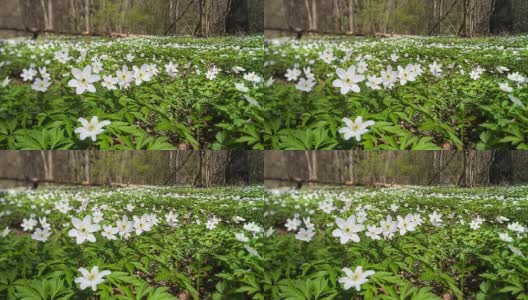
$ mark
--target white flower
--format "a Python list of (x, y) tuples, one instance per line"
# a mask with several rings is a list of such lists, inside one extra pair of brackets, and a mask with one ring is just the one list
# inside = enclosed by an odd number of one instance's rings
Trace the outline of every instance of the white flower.
[(165, 65), (165, 69), (167, 74), (171, 77), (177, 77), (179, 72), (178, 68), (178, 64), (173, 64), (173, 63), (171, 60), (169, 63)]
[(342, 68), (337, 68), (336, 72), (339, 78), (333, 81), (333, 86), (336, 87), (341, 88), (341, 94), (345, 95), (352, 91), (356, 93), (360, 93), (360, 86), (356, 83), (362, 82), (365, 78), (365, 76), (356, 74), (356, 67), (352, 65), (348, 70), (340, 69)]
[(400, 234), (400, 235), (404, 235), (405, 233), (410, 232), (415, 230), (417, 225), (414, 221), (413, 215), (409, 214), (407, 214), (404, 218), (398, 215), (397, 217), (398, 221), (398, 227)]
[(133, 225), (137, 235), (139, 235), (143, 232), (147, 232), (151, 230), (153, 225), (148, 215), (145, 214), (140, 217), (134, 216), (133, 215), (134, 224), (135, 225)]
[(72, 218), (72, 223), (75, 229), (71, 229), (68, 233), (68, 236), (76, 238), (76, 244), (83, 244), (86, 240), (91, 242), (95, 242), (96, 240), (94, 233), (100, 230), (100, 226), (96, 224), (92, 224), (92, 217), (88, 214), (82, 221), (77, 218)]
[(103, 65), (100, 61), (96, 60), (92, 63), (92, 69), (94, 73), (99, 74), (103, 69)]
[(379, 77), (368, 75), (367, 78), (366, 86), (373, 90), (381, 90), (380, 84), (384, 83), (383, 82), (383, 78)]
[(103, 127), (111, 124), (111, 121), (106, 120), (99, 122), (97, 116), (93, 116), (89, 123), (85, 118), (80, 118), (77, 120), (81, 123), (82, 127), (76, 128), (74, 131), (75, 133), (80, 134), (80, 140), (84, 140), (89, 136), (95, 143), (97, 135), (98, 135), (104, 132)]
[(234, 216), (232, 219), (237, 225), (238, 223), (246, 221), (247, 220), (239, 216)]
[(499, 233), (499, 238), (503, 241), (508, 242), (508, 243), (513, 241), (513, 239), (507, 234), (509, 233)]
[(326, 213), (327, 214), (329, 214), (336, 209), (336, 208), (333, 203), (333, 202), (329, 200), (326, 200), (319, 203), (319, 209)]
[(269, 87), (274, 83), (275, 79), (274, 81), (273, 77), (271, 77), (263, 84), (267, 87)]
[(478, 217), (473, 219), (470, 224), (470, 228), (474, 230), (478, 230), (483, 222), (483, 221), (478, 215)]
[(354, 136), (357, 142), (361, 141), (361, 136), (369, 131), (369, 130), (366, 128), (375, 124), (375, 122), (371, 120), (368, 120), (364, 122), (361, 116), (357, 116), (354, 122), (348, 118), (343, 118), (342, 120), (346, 125), (346, 127), (339, 128), (338, 132), (344, 135), (344, 140), (348, 140)]
[(116, 227), (118, 228), (119, 232), (118, 232), (121, 238), (128, 238), (133, 230), (134, 222), (128, 220), (128, 216), (124, 215), (121, 220), (116, 221)]
[(31, 235), (32, 239), (42, 242), (46, 242), (49, 237), (51, 234), (51, 232), (49, 228), (43, 228), (45, 229), (37, 228), (33, 234)]
[(357, 266), (354, 272), (352, 270), (346, 267), (341, 270), (345, 272), (346, 276), (339, 278), (338, 282), (343, 284), (346, 291), (352, 287), (354, 287), (357, 291), (361, 291), (361, 285), (362, 285), (368, 281), (367, 277), (376, 273), (372, 270), (368, 270), (363, 273), (362, 266)]
[(260, 256), (256, 249), (253, 248), (247, 245), (244, 245), (245, 249), (252, 255), (257, 256), (255, 257), (260, 257)]
[(295, 218), (291, 219), (287, 219), (285, 226), (287, 229), (287, 231), (296, 231), (298, 227), (302, 224), (300, 220), (298, 218)]
[(38, 91), (42, 92), (46, 92), (49, 87), (51, 84), (51, 83), (48, 78), (44, 79), (37, 78), (33, 84), (31, 85), (32, 89)]
[(265, 237), (270, 237), (274, 232), (274, 228), (272, 227), (271, 227), (264, 233)]
[(246, 235), (242, 232), (238, 233), (235, 233), (235, 238), (239, 241), (244, 242), (248, 242), (249, 240), (249, 238), (245, 236)]
[(236, 66), (235, 65), (232, 69), (235, 74), (240, 74), (238, 73), (243, 72), (247, 70), (242, 67)]
[(96, 92), (96, 87), (92, 84), (100, 80), (100, 75), (93, 75), (91, 66), (87, 66), (82, 70), (75, 68), (72, 69), (72, 73), (75, 79), (70, 80), (68, 83), (68, 87), (76, 88), (76, 92), (78, 95), (83, 94), (86, 90), (92, 93)]
[(72, 209), (72, 208), (69, 203), (65, 200), (62, 200), (55, 203), (55, 208), (60, 212), (64, 214), (65, 214)]
[(41, 75), (43, 79), (49, 79), (47, 80), (51, 79), (50, 75), (47, 71), (47, 68), (45, 67), (41, 68), (39, 68), (39, 72)]
[(104, 276), (107, 276), (111, 274), (111, 271), (105, 270), (99, 272), (98, 267), (94, 265), (90, 271), (82, 267), (77, 270), (82, 274), (82, 277), (79, 277), (74, 280), (76, 283), (80, 284), (80, 289), (83, 290), (87, 288), (87, 287), (91, 287), (93, 291), (97, 291), (97, 285), (104, 282)]
[(379, 227), (377, 227), (374, 225), (370, 226), (367, 226), (367, 231), (365, 234), (365, 235), (374, 240), (379, 240), (382, 238), (378, 235), (381, 234), (383, 232), (383, 228)]
[(243, 83), (235, 83), (235, 88), (241, 92), (246, 93), (250, 91), (250, 89)]
[(103, 82), (101, 83), (101, 87), (102, 86), (108, 90), (117, 90), (117, 88), (115, 85), (120, 81), (116, 78), (111, 76), (104, 75), (103, 78)]
[(297, 84), (296, 83), (296, 88), (301, 91), (310, 92), (316, 84), (314, 80), (310, 78), (311, 79), (307, 79), (301, 78)]
[(509, 74), (508, 73), (507, 78), (512, 81), (517, 82), (517, 84), (522, 84), (526, 79), (523, 75), (518, 72), (514, 72), (514, 73)]
[(383, 237), (387, 239), (393, 237), (394, 235), (398, 230), (398, 223), (397, 221), (393, 221), (391, 216), (387, 216), (386, 220), (381, 220), (380, 222), (380, 226), (383, 230)]
[(71, 60), (71, 56), (70, 58), (68, 51), (62, 51), (62, 50), (55, 53), (55, 59), (60, 62), (60, 63), (65, 64), (70, 60)]
[(364, 74), (367, 70), (368, 72), (368, 64), (364, 61), (362, 60), (358, 62), (357, 67), (357, 72), (361, 74)]
[(442, 218), (442, 214), (438, 214), (435, 210), (432, 214), (429, 214), (429, 218), (430, 222), (433, 226), (438, 226), (436, 227), (442, 226), (442, 222), (443, 222), (441, 218)]
[(139, 69), (137, 66), (133, 66), (133, 70), (134, 74), (135, 84), (139, 86), (140, 85), (144, 82), (149, 82), (152, 78), (151, 68), (148, 64), (143, 64)]
[(30, 69), (23, 69), (21, 76), (24, 82), (28, 81), (32, 81), (35, 76), (37, 75), (37, 71), (32, 68), (28, 68)]
[(381, 77), (383, 85), (386, 89), (391, 89), (397, 81), (398, 79), (398, 72), (394, 71), (390, 65), (388, 65), (386, 70), (382, 70), (381, 73)]
[(314, 230), (311, 228), (307, 229), (303, 228), (302, 227), (296, 235), (295, 234), (296, 239), (307, 242), (310, 242), (313, 237), (315, 234)]
[(513, 92), (513, 88), (506, 82), (502, 82), (504, 83), (499, 83), (499, 86), (502, 91), (509, 93)]
[(332, 233), (332, 236), (340, 238), (340, 244), (347, 244), (350, 240), (359, 243), (360, 239), (357, 233), (363, 231), (365, 227), (361, 224), (356, 224), (356, 218), (353, 214), (346, 220), (340, 218), (336, 218), (336, 223), (339, 228), (334, 230)]
[(252, 82), (255, 84), (261, 83), (260, 82), (264, 79), (258, 75), (254, 72), (250, 72), (245, 74), (244, 74), (243, 78), (247, 81)]
[(502, 73), (510, 71), (510, 69), (506, 67), (500, 66), (499, 66), (496, 68), (499, 73), (502, 74)]
[(512, 253), (522, 257), (524, 257), (524, 255), (521, 250), (509, 244), (508, 246), (512, 252)]
[(26, 219), (24, 218), (22, 223), (21, 226), (22, 227), (24, 231), (32, 231), (34, 227), (38, 224), (36, 220), (33, 218)]
[(125, 56), (125, 58), (128, 62), (132, 62), (134, 60), (135, 56), (129, 53)]
[(302, 74), (300, 70), (296, 68), (292, 69), (287, 69), (287, 72), (285, 76), (287, 79), (287, 81), (297, 81), (297, 80), (301, 74)]
[(129, 87), (130, 83), (134, 80), (134, 76), (133, 72), (129, 71), (127, 66), (123, 65), (122, 69), (116, 71), (116, 74), (120, 88), (121, 89), (125, 89)]
[(435, 60), (433, 63), (429, 65), (430, 71), (433, 76), (440, 77), (442, 74), (442, 65), (437, 63)]
[(336, 58), (331, 50), (324, 50), (320, 55), (320, 59), (324, 61), (327, 65), (328, 64), (332, 63)]
[(126, 208), (125, 208), (128, 212), (132, 212), (133, 211), (135, 207), (132, 203), (128, 203), (126, 206)]
[(177, 227), (179, 222), (178, 218), (178, 214), (174, 214), (172, 211), (168, 211), (170, 212), (165, 215), (165, 219), (167, 223), (170, 227)]
[(315, 76), (312, 72), (310, 67), (305, 67), (307, 68), (303, 68), (304, 73), (307, 79), (310, 79), (315, 80)]
[(259, 102), (255, 99), (248, 95), (244, 95), (244, 96), (246, 100), (247, 101), (251, 104), (255, 106), (260, 107), (260, 106)]
[(414, 74), (413, 69), (413, 65), (409, 64), (404, 68), (400, 66), (398, 66), (398, 78), (400, 79), (400, 83), (402, 86), (406, 84), (406, 83), (410, 81), (411, 82), (416, 80), (416, 74)]
[(45, 229), (50, 229), (51, 227), (49, 223), (47, 223), (47, 218), (45, 217), (41, 217), (43, 218), (39, 218), (39, 223), (40, 223), (42, 228)]
[(510, 220), (510, 219), (503, 216), (499, 216), (496, 218), (497, 222), (501, 224)]
[(259, 233), (264, 231), (263, 227), (259, 225), (254, 222), (251, 222), (244, 224), (243, 228), (248, 231), (255, 233)]
[(119, 231), (119, 229), (110, 225), (103, 225), (103, 230), (101, 233), (101, 235), (109, 240), (115, 240), (118, 238), (115, 236)]
[(218, 224), (219, 224), (220, 220), (216, 216), (212, 216), (214, 217), (209, 218), (207, 222), (206, 223), (206, 228), (210, 230), (211, 230), (215, 229)]
[(6, 77), (2, 82), (0, 85), (3, 87), (5, 87), (9, 84), (11, 80), (10, 81), (9, 77)]
[(0, 234), (1, 237), (5, 237), (9, 234), (10, 230), (9, 227), (6, 226), (6, 227)]
[(213, 68), (209, 68), (206, 74), (206, 78), (209, 80), (214, 80), (216, 78), (218, 74), (221, 70), (217, 68), (216, 67), (216, 66), (211, 67)]
[(522, 107), (526, 107), (525, 106), (520, 99), (517, 98), (511, 95), (508, 95), (510, 100), (515, 104)]
[(514, 222), (507, 225), (507, 228), (512, 231), (520, 233), (523, 233), (525, 231), (525, 227), (519, 223), (518, 222)]
[(470, 73), (470, 78), (474, 79), (472, 80), (477, 80), (481, 77), (482, 73), (480, 68), (479, 68), (472, 70)]

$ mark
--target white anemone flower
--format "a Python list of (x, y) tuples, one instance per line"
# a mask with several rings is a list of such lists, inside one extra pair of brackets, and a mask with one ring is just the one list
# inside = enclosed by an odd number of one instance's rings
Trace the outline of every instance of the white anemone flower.
[(368, 127), (373, 125), (376, 123), (372, 120), (368, 120), (364, 122), (361, 116), (357, 116), (354, 122), (348, 118), (343, 118), (342, 121), (347, 125), (339, 129), (338, 132), (344, 135), (344, 140), (348, 140), (353, 137), (355, 138), (357, 142), (361, 142), (361, 136), (364, 134), (369, 132)]
[(354, 271), (346, 267), (341, 270), (347, 275), (345, 277), (341, 277), (338, 281), (344, 285), (343, 287), (346, 291), (352, 287), (354, 287), (357, 291), (361, 291), (361, 287), (364, 283), (368, 282), (368, 276), (374, 275), (376, 273), (372, 270), (363, 271), (362, 266), (357, 266)]
[(99, 122), (98, 117), (94, 115), (89, 122), (85, 118), (80, 118), (77, 120), (81, 123), (82, 127), (77, 128), (73, 131), (80, 135), (80, 141), (90, 137), (95, 143), (97, 135), (98, 135), (104, 132), (103, 127), (111, 124), (111, 121), (106, 120)]
[(99, 75), (92, 74), (92, 66), (87, 66), (82, 70), (75, 68), (72, 69), (72, 73), (75, 79), (73, 79), (68, 82), (68, 86), (76, 89), (76, 93), (79, 95), (83, 94), (86, 91), (93, 93), (97, 91), (93, 83), (97, 82), (101, 79)]
[(80, 289), (83, 290), (89, 287), (94, 291), (96, 291), (98, 285), (104, 282), (104, 277), (110, 275), (112, 271), (106, 270), (102, 270), (104, 271), (99, 272), (98, 266), (93, 266), (90, 271), (82, 267), (77, 270), (83, 275), (73, 280), (80, 285)]
[(356, 93), (360, 93), (360, 88), (358, 84), (364, 80), (365, 76), (360, 74), (356, 74), (356, 66), (351, 66), (347, 71), (341, 68), (337, 68), (336, 72), (339, 78), (333, 81), (333, 86), (340, 88), (341, 94), (346, 95), (351, 91)]
[(31, 238), (37, 241), (44, 242), (46, 242), (47, 241), (51, 234), (51, 232), (49, 228), (43, 228), (45, 229), (37, 228), (33, 234), (32, 234)]
[(36, 91), (42, 92), (46, 92), (51, 84), (51, 82), (46, 78), (42, 79), (40, 78), (36, 78), (34, 83), (31, 86), (32, 89)]
[(68, 236), (76, 238), (76, 243), (81, 244), (86, 241), (95, 242), (96, 240), (94, 233), (100, 230), (100, 225), (96, 224), (92, 224), (92, 218), (89, 214), (82, 220), (76, 218), (72, 218), (72, 223), (75, 229), (71, 229), (68, 233)]
[(336, 223), (339, 228), (334, 230), (332, 233), (332, 236), (340, 238), (340, 243), (345, 244), (350, 241), (359, 242), (360, 240), (358, 233), (364, 230), (364, 225), (356, 223), (356, 218), (353, 214), (346, 220), (340, 218), (336, 218)]

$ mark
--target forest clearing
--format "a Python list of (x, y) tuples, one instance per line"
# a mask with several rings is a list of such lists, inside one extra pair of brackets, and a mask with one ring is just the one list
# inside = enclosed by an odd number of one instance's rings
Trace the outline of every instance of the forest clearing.
[(0, 46), (0, 76), (2, 80), (0, 87), (0, 147), (4, 149), (36, 150), (41, 149), (84, 149), (119, 150), (126, 149), (149, 150), (249, 148), (243, 138), (253, 127), (252, 123), (261, 120), (259, 112), (264, 82), (261, 70), (263, 51), (261, 37), (221, 37), (197, 40), (189, 37), (151, 37), (116, 39), (94, 38), (58, 38), (40, 39), (36, 41), (12, 39)]
[(265, 76), (278, 79), (265, 92), (265, 103), (274, 109), (269, 111), (268, 119), (277, 121), (268, 123), (265, 132), (268, 147), (273, 149), (300, 150), (360, 149), (375, 150), (528, 149), (525, 133), (528, 129), (526, 100), (528, 96), (528, 38), (524, 36), (463, 39), (454, 37), (427, 37), (403, 36), (383, 39), (344, 37), (304, 38), (300, 40), (270, 39), (266, 46)]
[(262, 270), (263, 266), (259, 252), (269, 231), (262, 227), (262, 186), (255, 186), (200, 189), (188, 187), (148, 187), (119, 189), (74, 187), (35, 190), (34, 191), (10, 190), (0, 195), (0, 298), (9, 299), (148, 299), (152, 300), (185, 299), (245, 299), (243, 289), (246, 269)]
[(265, 257), (273, 286), (266, 277), (254, 276), (255, 288), (250, 292), (263, 299), (499, 299), (525, 299), (528, 295), (527, 267), (528, 231), (525, 217), (528, 213), (527, 186), (464, 189), (452, 187), (406, 187), (381, 189), (365, 188), (348, 188), (327, 186), (287, 192), (270, 188), (266, 197), (266, 226), (273, 226), (275, 232), (266, 243)]

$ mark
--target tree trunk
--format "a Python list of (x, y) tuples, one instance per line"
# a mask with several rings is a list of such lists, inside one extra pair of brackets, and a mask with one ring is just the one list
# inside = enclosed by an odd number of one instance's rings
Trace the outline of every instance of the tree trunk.
[(349, 32), (353, 34), (354, 32), (354, 0), (349, 0), (349, 4), (348, 6), (349, 12), (348, 10), (349, 24)]
[(84, 8), (85, 12), (85, 30), (88, 34), (89, 33), (91, 32), (90, 17), (90, 0), (85, 0), (85, 4)]

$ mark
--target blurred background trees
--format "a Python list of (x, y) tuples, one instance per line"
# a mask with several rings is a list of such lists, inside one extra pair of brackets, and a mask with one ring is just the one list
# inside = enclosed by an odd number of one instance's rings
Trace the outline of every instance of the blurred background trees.
[(109, 185), (113, 186), (136, 185), (190, 185), (202, 187), (232, 185), (263, 184), (263, 161), (264, 153), (260, 151), (242, 151), (226, 150), (224, 151), (0, 151), (0, 187), (19, 185), (69, 184), (74, 185)]
[(60, 33), (149, 34), (161, 35), (174, 34), (189, 34), (197, 36), (205, 36), (227, 34), (258, 33), (263, 31), (263, 12), (264, 0), (1, 0), (0, 5), (0, 30), (21, 32), (27, 29)]
[(265, 28), (269, 34), (284, 31), (300, 31), (326, 33), (373, 34), (452, 34), (464, 36), (528, 32), (528, 1), (524, 0), (331, 0), (266, 0), (265, 9)]
[(524, 151), (266, 151), (264, 162), (265, 187), (289, 186), (301, 184), (355, 185), (362, 186), (409, 185), (454, 185), (466, 187), (496, 185), (528, 184), (528, 171), (525, 167), (528, 163), (528, 152)]

